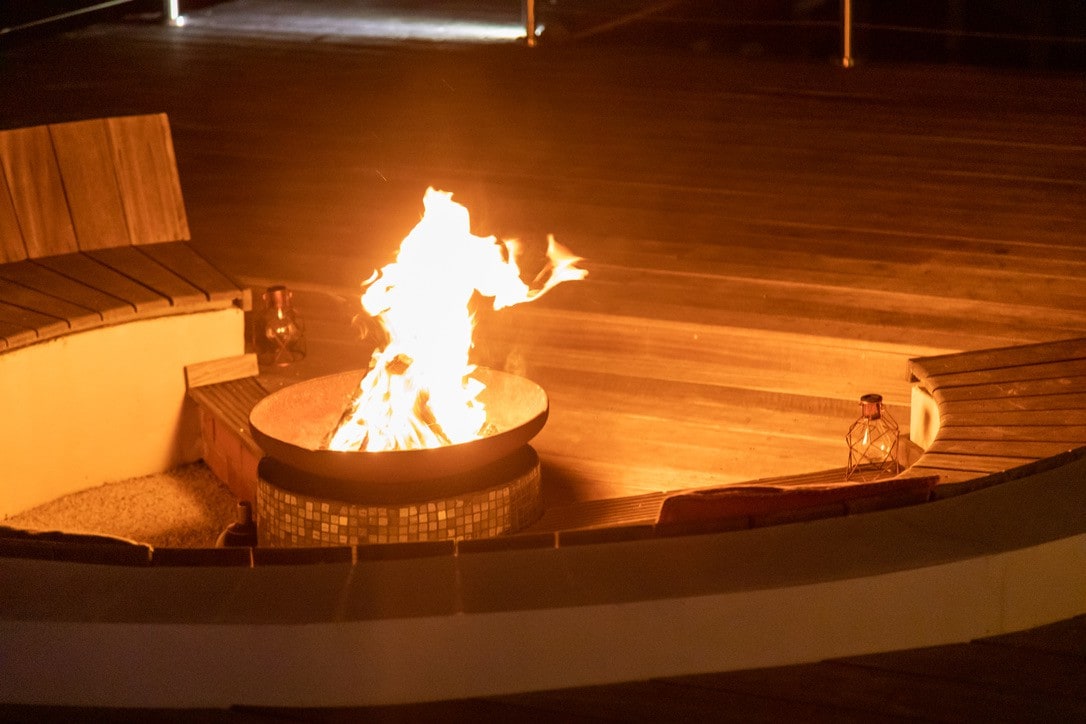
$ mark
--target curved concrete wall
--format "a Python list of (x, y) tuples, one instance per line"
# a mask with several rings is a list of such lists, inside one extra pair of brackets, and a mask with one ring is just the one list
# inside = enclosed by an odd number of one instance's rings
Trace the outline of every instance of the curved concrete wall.
[(0, 354), (0, 438), (3, 442), (3, 472), (0, 476), (0, 518), (103, 482), (159, 472), (200, 458), (198, 421), (192, 404), (186, 402), (184, 365), (240, 354), (244, 351), (244, 312), (237, 307), (145, 319), (68, 335)]

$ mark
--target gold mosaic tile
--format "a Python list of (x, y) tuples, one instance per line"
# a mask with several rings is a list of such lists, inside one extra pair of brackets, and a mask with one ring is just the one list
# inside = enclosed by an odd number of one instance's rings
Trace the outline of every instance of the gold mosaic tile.
[(256, 516), (260, 546), (307, 546), (352, 545), (491, 537), (520, 530), (538, 518), (542, 511), (542, 496), (540, 467), (537, 461), (528, 472), (504, 483), (444, 499), (421, 501), (405, 505), (358, 505), (323, 499), (284, 490), (262, 479), (257, 482)]

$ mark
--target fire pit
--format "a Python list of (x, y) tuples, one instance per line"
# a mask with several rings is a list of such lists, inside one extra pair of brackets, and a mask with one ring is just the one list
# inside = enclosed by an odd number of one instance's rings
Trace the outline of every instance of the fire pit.
[(467, 209), (452, 200), (452, 194), (430, 188), (423, 197), (424, 216), (402, 242), (395, 260), (378, 270), (363, 285), (360, 320), (377, 342), (368, 370), (330, 376), (292, 386), (266, 398), (251, 411), (250, 424), (254, 438), (271, 459), (262, 467), (257, 493), (259, 527), (265, 544), (347, 544), (477, 537), (517, 530), (542, 512), (538, 460), (527, 444), (547, 420), (548, 404), (542, 388), (519, 377), (477, 367), (469, 362), (476, 309), (483, 305), (498, 309), (533, 301), (560, 283), (584, 278), (588, 272), (575, 266), (580, 260), (548, 235), (544, 266), (528, 279), (519, 265), (525, 247), (520, 242), (473, 235)]
[(364, 373), (360, 370), (323, 377), (287, 387), (265, 398), (252, 411), (249, 422), (253, 437), (269, 456), (261, 463), (257, 495), (257, 519), (262, 545), (344, 545), (485, 537), (518, 530), (538, 518), (543, 508), (538, 457), (527, 444), (544, 425), (549, 411), (545, 391), (527, 379), (480, 367), (472, 376), (486, 386), (479, 398), (486, 406), (490, 434), (468, 442), (432, 448), (382, 451), (339, 451), (324, 449), (324, 442)]

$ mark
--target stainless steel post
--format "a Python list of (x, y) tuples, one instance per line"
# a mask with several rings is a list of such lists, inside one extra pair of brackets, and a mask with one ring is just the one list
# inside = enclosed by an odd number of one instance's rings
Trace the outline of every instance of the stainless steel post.
[(522, 12), (526, 33), (526, 43), (528, 47), (535, 47), (537, 43), (535, 13), (535, 0), (523, 0)]
[(179, 8), (179, 0), (163, 0), (163, 19), (166, 24), (177, 26), (184, 24)]
[(851, 68), (854, 64), (854, 59), (852, 53), (852, 5), (851, 0), (842, 0), (842, 56), (841, 63), (843, 68)]

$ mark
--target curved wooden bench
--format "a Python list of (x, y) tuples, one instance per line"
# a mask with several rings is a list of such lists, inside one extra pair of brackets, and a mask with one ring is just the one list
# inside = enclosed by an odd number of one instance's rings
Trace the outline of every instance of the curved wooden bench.
[(184, 365), (241, 353), (244, 345), (244, 311), (252, 304), (250, 295), (188, 244), (189, 232), (168, 122), (164, 114), (86, 120), (0, 131), (0, 411), (0, 439), (4, 440), (3, 462), (6, 472), (0, 498), (0, 514), (7, 514), (96, 483), (160, 471), (199, 457), (195, 412), (185, 402)]
[[(816, 477), (801, 476), (660, 497), (658, 524), (692, 529), (710, 527), (747, 527), (825, 517), (943, 498), (1055, 468), (1086, 454), (1086, 338), (911, 359), (907, 370), (913, 387), (909, 439), (922, 453), (903, 473), (891, 479), (867, 484), (843, 483), (843, 471), (828, 471)], [(552, 511), (548, 526), (570, 524), (561, 513)]]
[(908, 371), (913, 387), (911, 437), (924, 451), (911, 469), (939, 475), (940, 483), (935, 492), (941, 497), (979, 488), (1041, 470), (1086, 445), (1086, 337), (1059, 341), (915, 359), (909, 362)]

